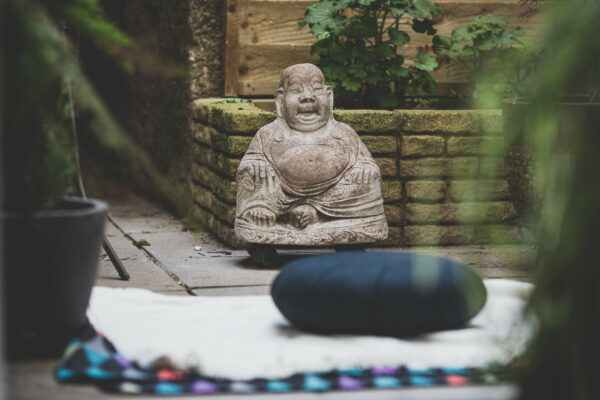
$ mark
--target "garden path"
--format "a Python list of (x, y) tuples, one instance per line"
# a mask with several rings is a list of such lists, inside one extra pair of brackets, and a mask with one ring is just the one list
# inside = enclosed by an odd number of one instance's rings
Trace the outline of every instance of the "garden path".
[[(128, 194), (110, 201), (112, 221), (107, 223), (107, 235), (131, 276), (131, 281), (120, 281), (112, 265), (104, 253), (100, 257), (100, 267), (96, 284), (102, 286), (143, 288), (164, 294), (185, 296), (260, 295), (268, 294), (271, 282), (279, 269), (257, 269), (249, 264), (247, 251), (230, 249), (217, 241), (209, 233), (190, 231), (181, 221), (155, 205), (135, 195)], [(38, 399), (69, 399), (110, 400), (124, 398), (121, 396), (103, 393), (90, 386), (58, 385), (51, 376), (57, 360), (34, 360), (10, 363), (8, 372), (9, 398), (15, 400)], [(437, 254), (459, 260), (473, 267), (485, 278), (508, 278), (531, 281), (534, 275), (525, 267), (535, 254), (535, 249), (530, 246), (512, 246), (480, 246), (433, 248), (418, 248), (413, 250)], [(485, 386), (424, 388), (346, 392), (268, 394), (269, 399), (295, 400), (324, 399), (446, 399), (511, 399), (516, 397), (517, 391), (514, 385)], [(253, 400), (268, 397), (263, 394), (249, 395), (214, 395), (220, 399), (246, 399)], [(138, 400), (146, 400), (152, 397), (139, 396)], [(288, 252), (285, 257), (289, 258), (297, 256)], [(183, 400), (192, 396), (177, 396)]]

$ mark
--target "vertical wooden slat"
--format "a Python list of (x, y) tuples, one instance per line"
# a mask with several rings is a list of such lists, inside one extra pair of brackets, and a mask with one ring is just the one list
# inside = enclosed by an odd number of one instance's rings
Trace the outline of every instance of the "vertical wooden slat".
[(225, 77), (225, 81), (224, 96), (238, 96), (239, 68), (239, 25), (240, 21), (239, 16), (240, 0), (225, 0), (225, 24), (226, 28), (225, 41), (225, 63), (224, 67)]

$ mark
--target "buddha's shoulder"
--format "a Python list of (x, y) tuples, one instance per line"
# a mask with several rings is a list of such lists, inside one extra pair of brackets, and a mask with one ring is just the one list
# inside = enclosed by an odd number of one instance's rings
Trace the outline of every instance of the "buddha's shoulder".
[(351, 127), (345, 123), (335, 120), (333, 120), (333, 128), (341, 133), (341, 134), (346, 135), (352, 135), (356, 134), (355, 130)]
[(358, 137), (358, 136), (354, 129), (348, 125), (342, 122), (336, 121), (338, 120), (333, 120), (333, 127), (332, 125), (333, 136), (340, 139), (354, 139)]
[(255, 136), (259, 136), (262, 139), (268, 139), (272, 137), (276, 133), (277, 127), (276, 121), (274, 121), (270, 123), (266, 125), (265, 125), (258, 130)]

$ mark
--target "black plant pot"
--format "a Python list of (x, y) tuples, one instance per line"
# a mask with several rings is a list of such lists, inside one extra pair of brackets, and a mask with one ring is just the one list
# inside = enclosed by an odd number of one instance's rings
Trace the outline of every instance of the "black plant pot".
[(57, 209), (26, 215), (3, 213), (5, 245), (5, 262), (4, 291), (6, 308), (5, 319), (7, 330), (7, 355), (11, 359), (55, 357), (61, 354), (70, 338), (85, 324), (85, 314), (92, 288), (96, 278), (100, 250), (108, 207), (105, 202), (89, 199), (65, 198)]

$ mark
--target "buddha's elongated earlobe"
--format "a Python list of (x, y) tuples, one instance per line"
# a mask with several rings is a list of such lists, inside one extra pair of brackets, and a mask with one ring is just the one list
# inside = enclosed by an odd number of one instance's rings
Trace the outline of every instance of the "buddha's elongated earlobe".
[(277, 115), (278, 118), (284, 118), (283, 105), (283, 99), (284, 91), (282, 87), (277, 90), (275, 102)]
[(330, 107), (330, 118), (332, 118), (333, 117), (334, 101), (333, 91), (331, 87), (330, 86), (326, 86), (327, 93)]

